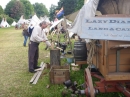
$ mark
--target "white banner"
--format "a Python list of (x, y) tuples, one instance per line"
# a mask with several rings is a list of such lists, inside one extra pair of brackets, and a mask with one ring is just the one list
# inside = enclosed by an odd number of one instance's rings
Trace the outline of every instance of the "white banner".
[(82, 24), (82, 32), (80, 36), (82, 38), (94, 39), (109, 40), (117, 40), (130, 41), (130, 18), (116, 18), (112, 17), (114, 18), (104, 17), (93, 17), (91, 18), (83, 19)]

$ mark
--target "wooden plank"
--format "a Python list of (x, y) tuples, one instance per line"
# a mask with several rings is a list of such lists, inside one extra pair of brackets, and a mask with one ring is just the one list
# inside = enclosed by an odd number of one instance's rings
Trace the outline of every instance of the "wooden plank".
[(130, 48), (130, 45), (129, 44), (125, 44), (123, 45), (116, 45), (110, 48), (111, 49), (117, 49), (124, 48), (125, 49), (126, 48)]
[(33, 76), (30, 81), (31, 84), (35, 79), (38, 74), (38, 70)]
[[(120, 62), (118, 63), (123, 64), (130, 64), (130, 54), (126, 53), (128, 54), (120, 54)], [(109, 57), (109, 66), (112, 65), (116, 65), (116, 54), (110, 54)]]
[[(127, 65), (120, 65), (119, 67), (119, 71), (122, 72), (130, 72), (130, 64), (125, 64)], [(110, 73), (115, 72), (116, 72), (116, 65), (112, 65), (114, 66), (109, 66), (109, 71)]]
[(87, 61), (75, 61), (75, 64), (82, 65), (83, 64), (87, 64)]
[(108, 46), (109, 50), (112, 46), (113, 47), (116, 45), (123, 45), (130, 44), (130, 42), (128, 41), (111, 41), (113, 40), (109, 41)]
[[(120, 54), (128, 54), (129, 53), (130, 54), (129, 50), (130, 52), (130, 48), (125, 48), (127, 49), (122, 49), (120, 50)], [(116, 49), (109, 49), (109, 54), (116, 54)]]
[[(33, 76), (30, 81), (31, 84), (35, 79), (38, 74), (38, 70)], [(44, 66), (43, 65), (43, 62), (41, 62), (40, 67)]]
[(37, 76), (33, 82), (32, 84), (36, 84), (38, 80), (39, 79), (41, 74), (42, 74), (42, 72), (45, 67), (45, 62), (42, 67), (41, 71), (38, 71), (38, 75)]
[[(58, 49), (51, 49), (50, 52), (50, 63), (51, 67), (53, 65), (59, 65), (60, 67), (60, 50)], [(58, 42), (58, 44), (59, 44), (59, 43)]]
[(109, 73), (109, 74), (105, 76), (105, 80), (108, 81), (112, 81), (117, 80), (121, 81), (119, 80), (130, 80), (130, 72), (120, 72), (116, 73)]

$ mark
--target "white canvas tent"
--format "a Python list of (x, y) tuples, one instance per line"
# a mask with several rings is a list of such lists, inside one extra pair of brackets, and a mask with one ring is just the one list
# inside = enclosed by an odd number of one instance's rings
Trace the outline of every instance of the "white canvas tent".
[(44, 17), (40, 17), (41, 22), (42, 21), (46, 21), (47, 23), (51, 23), (49, 19), (49, 17), (45, 16)]
[(5, 18), (4, 17), (0, 25), (2, 27), (10, 27), (10, 26), (7, 22)]
[(17, 23), (20, 24), (26, 23), (26, 20), (24, 19), (24, 15), (22, 15)]
[(40, 17), (40, 21), (43, 21), (44, 20), (43, 17)]
[(29, 25), (33, 24), (33, 26), (39, 25), (38, 24), (42, 21), (37, 17), (36, 13), (32, 18), (29, 24)]
[(49, 17), (45, 16), (44, 15), (43, 20), (47, 22), (47, 23), (51, 23), (49, 19)]
[(14, 20), (12, 24), (11, 25), (11, 26), (15, 26), (17, 24)]

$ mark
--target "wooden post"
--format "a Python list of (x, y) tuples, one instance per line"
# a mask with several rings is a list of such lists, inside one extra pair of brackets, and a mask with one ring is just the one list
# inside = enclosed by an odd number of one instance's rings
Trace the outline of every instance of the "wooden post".
[(60, 65), (60, 50), (58, 49), (51, 49), (50, 52), (50, 63), (51, 67), (53, 65)]
[(71, 41), (70, 40), (69, 33), (67, 29), (67, 23), (65, 15), (64, 17), (64, 28), (66, 32), (67, 37), (69, 40), (70, 47), (72, 54), (73, 54)]

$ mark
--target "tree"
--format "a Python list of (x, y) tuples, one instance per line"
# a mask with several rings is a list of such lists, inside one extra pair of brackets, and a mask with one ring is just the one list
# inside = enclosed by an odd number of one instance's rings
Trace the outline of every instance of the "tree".
[(6, 5), (5, 12), (6, 14), (10, 16), (8, 17), (11, 17), (18, 20), (21, 15), (24, 15), (24, 6), (22, 2), (17, 0), (12, 0)]
[(43, 3), (35, 3), (34, 5), (33, 3), (34, 10), (38, 17), (47, 15), (48, 17), (49, 13), (46, 7)]
[(55, 11), (57, 8), (58, 7), (52, 4), (49, 11), (50, 15), (49, 13), (50, 19), (51, 21), (54, 20), (55, 15)]
[(60, 0), (58, 3), (58, 7), (56, 8), (60, 10), (61, 7), (65, 8), (64, 9), (64, 15), (66, 15), (70, 14), (74, 12), (77, 5), (77, 0)]
[(80, 9), (81, 9), (84, 4), (84, 0), (77, 0), (77, 2), (75, 10), (76, 11)]
[(19, 0), (23, 3), (25, 12), (24, 14), (25, 18), (30, 18), (28, 17), (34, 13), (34, 9), (32, 4), (31, 4), (29, 0)]
[(0, 14), (3, 14), (4, 12), (2, 6), (0, 4)]

